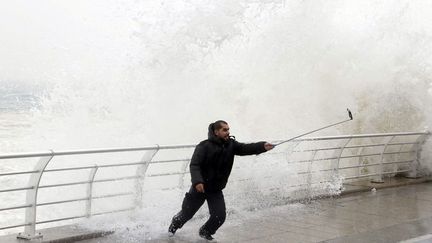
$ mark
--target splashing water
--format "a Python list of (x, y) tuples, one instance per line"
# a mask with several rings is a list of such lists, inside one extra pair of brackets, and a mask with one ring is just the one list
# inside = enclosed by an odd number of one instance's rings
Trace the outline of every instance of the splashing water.
[[(384, 3), (376, 3), (372, 1), (345, 2), (301, 1), (217, 1), (178, 1), (174, 3), (156, 1), (136, 2), (110, 0), (106, 2), (38, 3), (36, 8), (22, 8), (29, 17), (25, 20), (9, 13), (2, 17), (8, 20), (20, 20), (11, 28), (32, 29), (25, 35), (8, 31), (2, 51), (9, 50), (2, 59), (1, 83), (21, 82), (32, 88), (35, 84), (45, 86), (40, 107), (33, 110), (28, 122), (33, 128), (27, 135), (13, 140), (14, 146), (7, 146), (11, 150), (29, 150), (53, 148), (74, 148), (167, 143), (189, 143), (205, 138), (207, 123), (222, 117), (230, 122), (234, 134), (243, 141), (259, 138), (285, 138), (341, 118), (346, 107), (352, 107), (358, 119), (354, 124), (337, 128), (346, 133), (422, 130), (431, 122), (430, 113), (431, 90), (430, 69), (431, 34), (426, 27), (431, 21), (427, 11), (432, 7), (426, 2), (395, 1)], [(22, 7), (23, 2), (18, 1), (9, 7)], [(46, 18), (37, 18), (43, 12)], [(330, 129), (328, 135), (338, 132)]]
[[(322, 132), (319, 134), (391, 132), (424, 130), (431, 127), (432, 119), (432, 46), (431, 17), (432, 3), (427, 1), (314, 1), (242, 0), (202, 1), (194, 0), (168, 1), (128, 1), (122, 0), (80, 1), (9, 2), (0, 4), (0, 23), (14, 23), (2, 26), (2, 44), (0, 48), (0, 100), (11, 94), (11, 84), (31, 94), (37, 102), (29, 107), (2, 111), (2, 120), (24, 120), (25, 124), (18, 126), (2, 123), (3, 138), (0, 142), (2, 152), (98, 147), (139, 146), (154, 144), (196, 143), (206, 137), (207, 124), (217, 119), (225, 119), (230, 123), (232, 132), (241, 141), (268, 139), (283, 139), (343, 118), (347, 107), (352, 109), (356, 117), (352, 123)], [(425, 167), (429, 167), (431, 155), (430, 143), (426, 143), (423, 153)], [(327, 188), (337, 194), (340, 185), (332, 185)]]

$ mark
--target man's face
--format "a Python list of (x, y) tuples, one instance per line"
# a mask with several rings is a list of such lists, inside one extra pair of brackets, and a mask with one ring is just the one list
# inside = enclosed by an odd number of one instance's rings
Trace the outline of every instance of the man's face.
[(222, 126), (219, 130), (215, 130), (215, 135), (219, 138), (224, 139), (222, 140), (228, 141), (229, 139), (230, 132), (229, 131), (230, 128), (229, 127), (227, 124), (222, 124)]

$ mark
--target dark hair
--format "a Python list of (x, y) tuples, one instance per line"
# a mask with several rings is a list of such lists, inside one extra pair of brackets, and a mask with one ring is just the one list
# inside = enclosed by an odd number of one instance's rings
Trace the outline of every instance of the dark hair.
[(228, 125), (229, 124), (225, 121), (221, 120), (218, 120), (214, 122), (213, 125), (213, 132), (222, 128), (222, 124)]

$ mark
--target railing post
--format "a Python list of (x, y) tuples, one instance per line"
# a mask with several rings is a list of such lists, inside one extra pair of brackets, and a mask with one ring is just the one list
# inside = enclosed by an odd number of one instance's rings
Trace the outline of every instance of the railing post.
[(361, 162), (363, 162), (363, 158), (362, 154), (363, 154), (364, 147), (363, 147), (359, 148), (359, 149), (357, 153), (358, 159), (358, 164), (359, 168), (358, 166), (357, 172), (357, 176), (359, 176), (362, 174), (362, 170), (365, 169), (359, 166), (364, 165), (365, 164)]
[(307, 183), (307, 199), (312, 199), (312, 180), (312, 174), (313, 162), (316, 155), (317, 154), (317, 150), (316, 150), (312, 153), (308, 166)]
[(389, 143), (395, 138), (395, 136), (391, 136), (390, 138), (389, 136), (385, 142), (385, 146), (384, 144), (380, 157), (380, 163), (378, 169), (378, 175), (371, 179), (371, 182), (374, 183), (384, 183), (383, 176), (383, 163), (385, 152), (387, 148)]
[(26, 208), (25, 217), (25, 222), (30, 225), (25, 226), (24, 232), (18, 234), (17, 238), (22, 239), (30, 240), (44, 237), (41, 233), (36, 234), (36, 227), (37, 205), (37, 197), (40, 181), (45, 169), (54, 156), (54, 151), (51, 150), (51, 156), (41, 157), (38, 162), (34, 168), (34, 170), (39, 172), (31, 174), (27, 185), (33, 189), (27, 190), (26, 197), (26, 204), (31, 205), (31, 207)]
[(87, 193), (86, 210), (86, 214), (87, 218), (91, 217), (92, 213), (92, 201), (93, 189), (93, 185), (94, 179), (99, 167), (96, 164), (91, 170), (89, 176), (89, 182), (87, 186)]
[[(400, 154), (404, 146), (405, 145), (400, 145), (399, 147), (398, 154), (395, 156), (397, 156), (397, 160), (395, 161), (399, 161), (400, 160), (401, 154)], [(394, 174), (396, 174), (398, 170), (398, 166), (399, 165), (395, 164), (394, 163), (393, 168), (396, 173)]]
[(415, 146), (415, 159), (410, 164), (411, 170), (406, 177), (409, 178), (419, 178), (418, 174), (417, 176), (418, 171), (418, 167), (420, 164), (421, 150), (422, 146), (425, 142), (429, 134), (424, 134), (426, 135), (421, 135), (417, 138), (416, 142), (417, 143), (413, 145), (413, 149)]
[(184, 164), (183, 162), (181, 173), (184, 173), (180, 176), (179, 181), (179, 189), (183, 189), (185, 182), (185, 174), (188, 167), (190, 163), (190, 160), (186, 161), (184, 161)]
[(334, 154), (335, 156), (333, 157), (337, 157), (336, 161), (332, 164), (333, 173), (332, 178), (335, 184), (339, 178), (339, 174), (340, 160), (342, 155), (345, 148), (350, 142), (352, 139), (353, 138), (348, 138), (348, 140), (344, 142), (340, 149), (338, 153), (336, 151)]
[(135, 182), (135, 207), (140, 208), (142, 207), (143, 191), (143, 186), (146, 173), (147, 170), (149, 165), (153, 158), (159, 150), (159, 145), (156, 146), (158, 147), (154, 150), (146, 151), (141, 160), (141, 162), (144, 164), (140, 166), (139, 165), (136, 171), (136, 176), (138, 177)]

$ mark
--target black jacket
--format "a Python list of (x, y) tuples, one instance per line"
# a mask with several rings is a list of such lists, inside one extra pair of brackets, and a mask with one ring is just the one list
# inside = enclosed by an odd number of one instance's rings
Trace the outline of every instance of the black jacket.
[(216, 137), (210, 125), (208, 135), (208, 139), (201, 142), (197, 145), (193, 154), (190, 166), (192, 185), (194, 186), (203, 182), (205, 190), (210, 192), (222, 190), (226, 185), (231, 172), (235, 155), (246, 155), (259, 154), (265, 152), (264, 143), (266, 142), (261, 142), (246, 144), (238, 142), (232, 137), (227, 141), (221, 139)]

